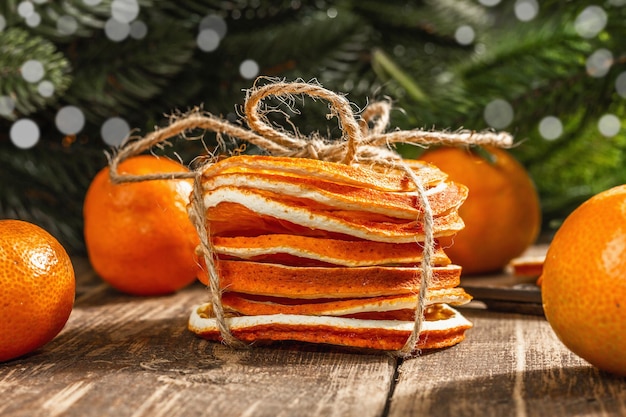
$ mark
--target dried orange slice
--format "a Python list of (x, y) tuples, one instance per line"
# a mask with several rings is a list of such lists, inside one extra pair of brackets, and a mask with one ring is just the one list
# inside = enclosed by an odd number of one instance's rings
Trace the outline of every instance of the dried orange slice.
[[(278, 200), (259, 191), (223, 187), (220, 193), (205, 194), (204, 198), (207, 208), (207, 218), (211, 225), (211, 231), (214, 236), (252, 236), (271, 233), (281, 233), (310, 236), (323, 236), (342, 235), (345, 240), (352, 238), (391, 243), (410, 243), (424, 240), (424, 226), (422, 221), (398, 219), (364, 212), (315, 209), (299, 205), (292, 201)], [(434, 237), (449, 236), (462, 229), (464, 225), (456, 210), (445, 215), (434, 218), (433, 227)]]
[[(348, 165), (304, 158), (279, 157), (258, 155), (241, 155), (224, 159), (206, 168), (203, 172), (203, 179), (231, 173), (274, 174), (279, 173), (305, 179), (314, 178), (342, 184), (358, 186), (385, 191), (415, 191), (415, 185), (405, 172), (397, 169), (375, 169), (371, 166), (357, 165)], [(422, 161), (405, 161), (425, 186), (436, 184), (446, 179), (447, 175), (435, 166)]]
[[(266, 191), (268, 195), (280, 200), (295, 200), (308, 207), (322, 207), (343, 210), (354, 210), (381, 214), (402, 219), (414, 219), (422, 215), (423, 209), (420, 204), (416, 192), (395, 192), (375, 190), (370, 188), (358, 187), (313, 179), (305, 179), (275, 175), (259, 174), (225, 174), (204, 180), (202, 184), (204, 190), (209, 193), (219, 193), (222, 187), (228, 187)], [(448, 182), (443, 182), (426, 191), (433, 215), (441, 215), (457, 209), (467, 196), (467, 188), (456, 183)]]
[[(262, 297), (230, 292), (225, 292), (222, 296), (223, 305), (230, 311), (240, 314), (245, 315), (286, 314), (313, 315), (343, 316), (356, 314), (390, 312), (402, 310), (410, 310), (413, 314), (417, 303), (417, 294), (341, 299), (319, 299), (313, 300), (270, 297)], [(447, 288), (428, 291), (426, 305), (431, 305), (444, 303), (451, 305), (462, 305), (471, 301), (471, 297), (462, 288)]]
[[(222, 258), (226, 257), (296, 266), (311, 266), (336, 265), (356, 267), (361, 266), (386, 265), (418, 265), (422, 260), (423, 248), (415, 243), (398, 244), (360, 240), (345, 240), (320, 238), (297, 235), (276, 234), (249, 237), (213, 237), (213, 251)], [(450, 261), (442, 248), (438, 244), (431, 259), (432, 265), (443, 266), (449, 265)]]
[[(355, 268), (349, 267), (295, 267), (282, 265), (242, 261), (218, 261), (217, 266), (221, 287), (225, 290), (242, 293), (291, 298), (317, 299), (322, 298), (353, 298), (403, 294), (413, 294), (419, 290), (421, 267), (392, 267), (376, 266)], [(430, 289), (452, 288), (459, 285), (461, 268), (455, 265), (434, 268)], [(199, 275), (201, 281), (207, 285), (206, 275)]]
[[(410, 321), (392, 320), (372, 320), (341, 317), (276, 314), (272, 315), (238, 316), (225, 319), (233, 336), (242, 341), (259, 343), (288, 340), (381, 350), (400, 350), (413, 330), (414, 323)], [(453, 308), (445, 305), (438, 305), (427, 309), (425, 321), (416, 348), (421, 349), (437, 349), (455, 345), (464, 339), (466, 331), (473, 325)], [(214, 317), (211, 304), (203, 304), (193, 309), (187, 327), (201, 337), (211, 340), (222, 340), (217, 323)]]

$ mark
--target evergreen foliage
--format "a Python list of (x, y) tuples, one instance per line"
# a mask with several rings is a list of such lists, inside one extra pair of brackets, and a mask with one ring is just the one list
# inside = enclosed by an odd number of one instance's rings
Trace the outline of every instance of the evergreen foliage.
[[(131, 23), (131, 35), (115, 42), (106, 34), (114, 6), (132, 7), (133, 0), (5, 0), (0, 3), (0, 218), (17, 217), (44, 225), (72, 251), (83, 251), (81, 202), (92, 177), (107, 163), (104, 153), (109, 147), (101, 139), (102, 124), (111, 117), (121, 117), (141, 135), (167, 122), (167, 114), (199, 106), (212, 113), (234, 119), (254, 78), (240, 74), (240, 64), (249, 59), (258, 65), (258, 75), (319, 81), (323, 86), (346, 94), (360, 109), (373, 99), (389, 96), (393, 101), (392, 125), (402, 128), (487, 129), (485, 110), (495, 99), (504, 100), (512, 110), (511, 119), (503, 128), (512, 132), (518, 144), (512, 151), (527, 167), (541, 193), (546, 231), (558, 224), (574, 207), (594, 193), (626, 181), (626, 135), (623, 128), (612, 134), (602, 133), (597, 124), (608, 113), (622, 123), (625, 118), (626, 76), (626, 1), (610, 0), (601, 8), (589, 0), (549, 0), (538, 2), (538, 14), (526, 22), (516, 17), (515, 9), (526, 0), (487, 7), (474, 0), (379, 1), (375, 0), (266, 1), (260, 0), (138, 0), (139, 14)], [(28, 150), (18, 149), (11, 141), (10, 131), (17, 119), (31, 118), (40, 129), (39, 143)], [(303, 132), (331, 130), (318, 103), (307, 104), (307, 110), (293, 120)], [(61, 133), (55, 120), (59, 109), (71, 105), (82, 110), (86, 124), (75, 134)], [(53, 90), (42, 95), (39, 83), (26, 81), (21, 69), (27, 60), (39, 61)], [(212, 51), (200, 47), (201, 28), (214, 23), (216, 15), (224, 25)], [(554, 116), (562, 125), (562, 133), (547, 141), (538, 126), (545, 116)], [(471, 28), (475, 37), (468, 42), (458, 41), (458, 28)], [(590, 66), (590, 59), (599, 51), (610, 52), (609, 58)], [(406, 156), (419, 156), (420, 148), (399, 147)], [(204, 151), (199, 147), (182, 150), (194, 155)], [(593, 23), (602, 23), (603, 15), (607, 21), (595, 32)], [(589, 10), (601, 11), (588, 20)]]

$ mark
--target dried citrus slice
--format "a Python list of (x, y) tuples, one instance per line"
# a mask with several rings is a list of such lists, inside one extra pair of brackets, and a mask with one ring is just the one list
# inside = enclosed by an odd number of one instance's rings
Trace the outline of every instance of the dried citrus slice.
[[(365, 313), (372, 313), (391, 312), (401, 310), (409, 310), (414, 313), (417, 302), (417, 294), (341, 299), (319, 299), (315, 300), (269, 297), (259, 297), (230, 292), (225, 292), (222, 296), (223, 305), (229, 310), (244, 315), (285, 314), (318, 315), (343, 316)], [(447, 288), (428, 291), (426, 305), (431, 305), (444, 303), (451, 305), (462, 305), (471, 301), (471, 297), (462, 288)]]
[[(252, 237), (213, 237), (213, 251), (222, 258), (227, 257), (297, 266), (320, 266), (325, 265), (358, 266), (419, 264), (422, 260), (423, 247), (415, 243), (398, 244), (360, 240), (344, 240), (320, 238), (296, 235), (278, 234), (272, 234)], [(438, 266), (445, 266), (451, 263), (441, 246), (437, 245), (431, 258), (431, 264)]]
[[(276, 314), (274, 315), (264, 315), (229, 317), (226, 320), (233, 336), (245, 342), (267, 342), (288, 340), (382, 350), (400, 350), (413, 330), (414, 325), (413, 321), (389, 320), (374, 320), (339, 317)], [(455, 345), (464, 339), (466, 331), (473, 325), (453, 308), (445, 305), (438, 305), (427, 309), (425, 321), (416, 348), (421, 349), (436, 349)], [(191, 331), (204, 338), (211, 340), (221, 340), (217, 322), (213, 315), (211, 304), (204, 304), (193, 309), (187, 326)]]

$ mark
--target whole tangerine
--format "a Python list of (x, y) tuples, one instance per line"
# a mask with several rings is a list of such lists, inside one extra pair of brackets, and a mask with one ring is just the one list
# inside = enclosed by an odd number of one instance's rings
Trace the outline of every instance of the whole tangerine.
[(525, 168), (506, 150), (493, 147), (483, 147), (484, 156), (470, 148), (452, 147), (440, 147), (425, 152), (419, 158), (435, 165), (447, 174), (451, 180), (466, 185), (470, 192), (465, 202), (459, 207), (459, 213), (465, 224), (465, 228), (452, 237), (441, 238), (440, 241), (451, 260), (463, 268), (463, 273), (467, 275), (499, 272), (514, 258), (522, 254), (537, 238), (541, 225), (541, 209), (538, 195), (533, 182)]
[(541, 277), (541, 287), (544, 312), (549, 323), (560, 340), (573, 352), (599, 369), (626, 376), (626, 185), (621, 185), (598, 194), (586, 201), (572, 212), (557, 231), (548, 249)]
[(75, 293), (75, 279), (73, 266), (69, 256), (62, 245), (49, 232), (34, 224), (19, 220), (0, 220), (0, 301), (0, 316), (0, 361), (8, 361), (32, 352), (48, 343), (59, 334), (67, 322), (73, 308)]
[[(187, 207), (193, 186), (192, 179), (168, 179), (116, 184), (111, 183), (109, 167), (104, 167), (93, 179), (86, 193), (83, 210), (85, 243), (90, 262), (96, 273), (113, 287), (124, 293), (141, 296), (153, 296), (173, 293), (194, 282), (199, 268), (194, 252), (199, 240), (187, 213)], [(123, 161), (118, 168), (118, 172), (135, 175), (189, 172), (186, 166), (168, 158), (151, 155), (139, 155)]]

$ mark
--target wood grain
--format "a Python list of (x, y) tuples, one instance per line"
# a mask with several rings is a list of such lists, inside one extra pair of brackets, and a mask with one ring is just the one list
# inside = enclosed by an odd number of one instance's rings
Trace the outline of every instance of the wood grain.
[(454, 347), (399, 362), (386, 355), (291, 343), (239, 351), (198, 338), (185, 328), (192, 306), (208, 299), (205, 288), (198, 284), (171, 296), (140, 298), (123, 295), (104, 285), (86, 264), (77, 263), (78, 297), (68, 324), (61, 334), (46, 346), (24, 358), (0, 364), (0, 415), (4, 417), (105, 416), (128, 417), (157, 416), (295, 416), (397, 417), (404, 416), (542, 416), (574, 415), (597, 416), (626, 415), (626, 380), (600, 372), (572, 354), (560, 343), (543, 317), (503, 313), (469, 308), (462, 312), (476, 324), (465, 341)]
[(464, 310), (464, 314), (476, 325), (468, 334), (466, 341), (453, 348), (406, 361), (399, 367), (399, 375), (390, 406), (390, 416), (523, 416), (626, 415), (626, 380), (600, 372), (567, 350), (556, 337), (545, 319), (535, 316)]
[(207, 296), (204, 287), (196, 286), (169, 297), (153, 298), (138, 298), (121, 295), (103, 285), (80, 297), (66, 328), (53, 342), (28, 357), (0, 365), (0, 416), (43, 416), (183, 416), (380, 416), (385, 406), (395, 369), (395, 360), (383, 355), (370, 355), (288, 344), (276, 348), (262, 347), (239, 352), (198, 338), (186, 329), (186, 321), (192, 305), (205, 300)]

